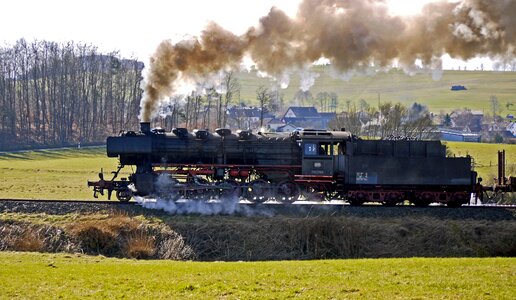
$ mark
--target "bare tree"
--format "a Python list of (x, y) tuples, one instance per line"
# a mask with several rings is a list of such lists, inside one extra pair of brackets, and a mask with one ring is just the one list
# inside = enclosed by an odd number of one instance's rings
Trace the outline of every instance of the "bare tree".
[(491, 105), (493, 116), (493, 122), (497, 122), (497, 115), (501, 112), (498, 100), (496, 96), (495, 95), (491, 95), (489, 100)]
[(265, 109), (270, 102), (272, 97), (270, 92), (269, 89), (264, 87), (265, 86), (261, 86), (257, 89), (256, 93), (257, 99), (259, 103), (260, 107), (260, 128), (264, 127), (263, 126), (264, 113)]
[(319, 108), (320, 112), (324, 112), (329, 110), (329, 102), (331, 98), (329, 93), (327, 92), (320, 92), (316, 94), (317, 103), (318, 101), (319, 105)]
[(313, 97), (310, 91), (308, 91), (298, 90), (294, 97), (294, 99), (299, 105), (304, 106), (305, 104), (305, 102), (310, 103), (312, 103)]
[(240, 96), (241, 86), (236, 76), (233, 71), (229, 71), (225, 73), (223, 81), (223, 87), (225, 92), (224, 95), (224, 100), (219, 102), (218, 119), (218, 127), (226, 127), (227, 123), (227, 112), (229, 104), (236, 98), (238, 102)]
[(9, 145), (0, 144), (0, 148), (42, 145), (64, 145), (80, 142), (93, 142), (104, 141), (106, 136), (128, 127), (135, 126), (138, 122), (137, 116), (141, 94), (140, 84), (143, 64), (135, 60), (120, 59), (119, 53), (99, 54), (94, 46), (69, 42), (61, 44), (44, 41), (36, 41), (29, 43), (22, 39), (11, 46), (0, 48), (0, 137), (11, 139)]
[(354, 107), (349, 111), (340, 113), (336, 117), (336, 119), (330, 122), (329, 127), (332, 128), (341, 130), (344, 129), (351, 132), (356, 135), (361, 135), (362, 131), (362, 124), (360, 120), (359, 114)]

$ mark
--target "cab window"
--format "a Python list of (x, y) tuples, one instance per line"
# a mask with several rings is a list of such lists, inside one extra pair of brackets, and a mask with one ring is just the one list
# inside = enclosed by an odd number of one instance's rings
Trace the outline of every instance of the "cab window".
[(313, 156), (318, 154), (317, 145), (316, 143), (305, 143), (304, 148), (304, 155), (307, 156)]
[(319, 155), (324, 156), (328, 156), (332, 154), (331, 149), (331, 144), (329, 143), (319, 143)]
[(331, 143), (327, 143), (324, 142), (320, 143), (305, 143), (304, 146), (304, 155), (307, 156), (331, 156), (333, 153), (333, 148)]

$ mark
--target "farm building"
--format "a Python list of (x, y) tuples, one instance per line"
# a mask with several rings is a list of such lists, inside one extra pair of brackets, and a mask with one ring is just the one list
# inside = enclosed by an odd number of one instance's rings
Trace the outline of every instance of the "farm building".
[(463, 85), (454, 85), (451, 87), (451, 91), (455, 91), (466, 90), (468, 89)]
[(481, 138), (480, 134), (473, 133), (456, 130), (441, 128), (440, 130), (439, 128), (440, 134), (440, 139), (446, 141), (452, 141), (471, 142), (480, 142), (480, 138)]

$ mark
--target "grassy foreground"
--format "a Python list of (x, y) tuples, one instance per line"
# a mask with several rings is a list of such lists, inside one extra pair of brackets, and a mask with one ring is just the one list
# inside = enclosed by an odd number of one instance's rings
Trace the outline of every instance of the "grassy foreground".
[(69, 148), (50, 150), (11, 152), (0, 152), (0, 193), (2, 198), (31, 199), (53, 199), (57, 200), (74, 199), (92, 199), (92, 192), (87, 186), (87, 180), (98, 180), (97, 174), (102, 167), (106, 173), (106, 178), (111, 178), (110, 172), (115, 170), (118, 163), (116, 159), (106, 157), (105, 147), (95, 147), (93, 148)]
[[(77, 149), (73, 148), (50, 150), (15, 152), (0, 152), (0, 193), (2, 198), (33, 199), (53, 199), (57, 200), (72, 199), (92, 199), (92, 191), (87, 186), (87, 180), (98, 180), (97, 174), (103, 167), (106, 178), (111, 178), (110, 172), (115, 170), (118, 163), (117, 159), (107, 157), (103, 147)], [(460, 156), (471, 155), (475, 161), (475, 168), (484, 179), (487, 184), (491, 178), (496, 175), (497, 151), (505, 148), (506, 154), (508, 175), (516, 175), (516, 145), (449, 142), (447, 144), (455, 155)], [(129, 167), (125, 167), (125, 173), (121, 176), (126, 176), (131, 171)]]
[(140, 261), (108, 258), (96, 256), (2, 252), (0, 256), (0, 298), (75, 298), (79, 297), (106, 298), (193, 298), (197, 299), (216, 298), (254, 298), (261, 299), (301, 297), (306, 299), (373, 298), (389, 299), (428, 298), (500, 299), (514, 299), (516, 295), (516, 258), (485, 258), (431, 259), (423, 258), (302, 261), (258, 262), (208, 262)]

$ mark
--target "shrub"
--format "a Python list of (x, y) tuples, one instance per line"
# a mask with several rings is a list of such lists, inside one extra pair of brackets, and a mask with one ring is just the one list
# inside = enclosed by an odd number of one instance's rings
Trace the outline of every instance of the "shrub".
[(91, 254), (97, 254), (112, 255), (116, 251), (115, 247), (116, 243), (116, 233), (102, 226), (104, 224), (99, 224), (91, 222), (84, 222), (84, 223), (77, 224), (73, 230), (74, 235), (76, 236), (84, 252)]
[(22, 251), (35, 252), (44, 251), (45, 247), (44, 239), (34, 227), (27, 227), (21, 235), (16, 236), (12, 236), (12, 250), (18, 251)]
[(144, 259), (152, 258), (156, 252), (155, 238), (147, 233), (143, 231), (138, 232), (130, 235), (127, 240), (125, 249), (124, 256), (129, 258)]

